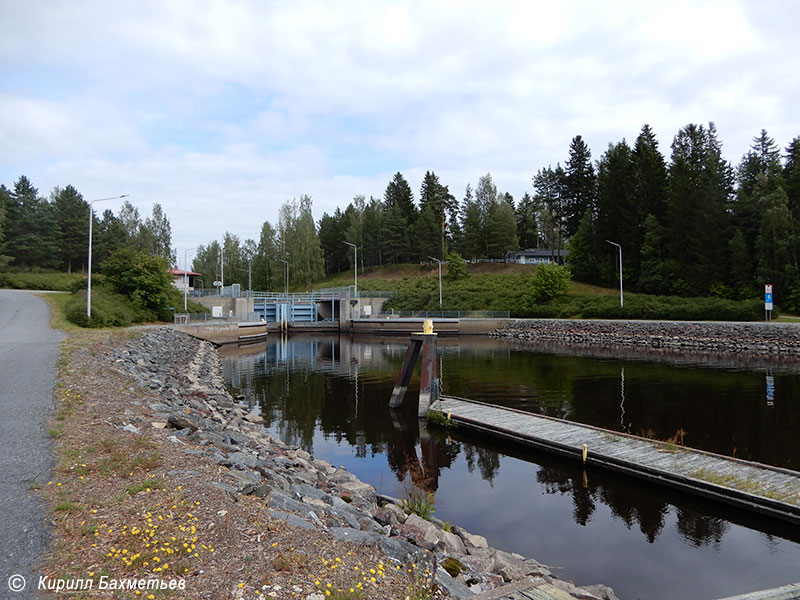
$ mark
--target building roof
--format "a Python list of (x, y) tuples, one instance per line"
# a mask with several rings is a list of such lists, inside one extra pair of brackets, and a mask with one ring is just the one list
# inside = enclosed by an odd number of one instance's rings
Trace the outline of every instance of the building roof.
[(508, 252), (508, 255), (531, 257), (539, 257), (544, 258), (552, 256), (561, 256), (563, 257), (568, 256), (569, 252), (567, 249), (562, 249), (558, 250), (554, 249), (542, 249), (537, 248), (533, 249), (529, 249), (513, 251)]
[(169, 270), (169, 273), (175, 276), (198, 276), (202, 275), (202, 273), (190, 271), (185, 271), (180, 269), (176, 266)]

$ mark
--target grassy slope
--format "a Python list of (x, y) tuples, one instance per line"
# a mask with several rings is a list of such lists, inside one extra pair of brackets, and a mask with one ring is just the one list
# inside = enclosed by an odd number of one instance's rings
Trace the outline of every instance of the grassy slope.
[[(530, 299), (530, 291), (536, 267), (516, 264), (482, 263), (468, 266), (468, 277), (455, 282), (448, 281), (444, 267), (442, 310), (477, 310), (510, 311), (511, 316), (526, 317), (642, 318), (657, 319), (720, 320), (757, 320), (763, 317), (758, 301), (736, 302), (712, 298), (693, 298), (661, 297), (625, 292), (625, 309), (619, 309), (618, 289), (600, 287), (571, 281), (568, 293), (549, 303), (537, 304)], [(393, 291), (397, 293), (385, 307), (397, 310), (438, 310), (438, 268), (434, 265), (403, 264), (370, 268), (359, 274), (359, 289), (363, 291), (376, 290)], [(353, 273), (350, 271), (333, 275), (315, 283), (315, 289), (353, 285)]]

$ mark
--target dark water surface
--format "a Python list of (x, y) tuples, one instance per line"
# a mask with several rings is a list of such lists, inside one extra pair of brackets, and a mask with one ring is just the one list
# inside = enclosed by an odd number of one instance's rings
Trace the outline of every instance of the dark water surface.
[[(436, 516), (488, 537), (490, 545), (522, 554), (554, 567), (554, 574), (579, 584), (606, 583), (623, 599), (711, 599), (800, 581), (800, 529), (743, 513), (640, 482), (582, 469), (544, 454), (524, 452), (461, 434), (447, 434), (418, 422), (413, 404), (391, 412), (387, 403), (407, 345), (402, 339), (331, 337), (294, 337), (284, 340), (272, 338), (264, 345), (222, 350), (224, 374), (233, 391), (259, 407), (271, 433), (357, 475), (383, 493), (403, 497), (415, 486), (435, 492)], [(439, 339), (440, 367), (444, 392), (609, 428), (666, 439), (682, 431), (685, 445), (796, 469), (800, 467), (800, 367), (756, 359), (748, 361), (710, 356), (666, 354), (641, 357), (622, 352), (579, 351), (566, 347), (531, 347), (485, 338)], [(413, 380), (408, 397), (417, 399)]]

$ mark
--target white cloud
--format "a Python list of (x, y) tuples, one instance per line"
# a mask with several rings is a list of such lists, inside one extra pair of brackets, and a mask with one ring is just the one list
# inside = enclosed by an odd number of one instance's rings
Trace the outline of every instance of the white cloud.
[(275, 220), (280, 202), (307, 192), (314, 197), (317, 217), (359, 194), (380, 196), (393, 172), (402, 170), (416, 190), (426, 169), (434, 169), (457, 196), (489, 170), (500, 188), (520, 197), (538, 168), (566, 160), (570, 138), (581, 133), (598, 159), (610, 141), (633, 140), (644, 122), (653, 125), (666, 155), (672, 137), (685, 123), (716, 121), (728, 158), (736, 162), (763, 126), (784, 146), (797, 134), (800, 48), (792, 27), (800, 11), (793, 3), (728, 1), (506, 2), (433, 1), (429, 2), (145, 2), (111, 4), (97, 0), (67, 3), (22, 3), (0, 0), (0, 66), (4, 74), (0, 95), (0, 176), (7, 185), (24, 172), (44, 191), (71, 182), (89, 198), (127, 192), (148, 211), (150, 202), (161, 202), (171, 221), (176, 242), (197, 245), (228, 231), (255, 238), (264, 219)]

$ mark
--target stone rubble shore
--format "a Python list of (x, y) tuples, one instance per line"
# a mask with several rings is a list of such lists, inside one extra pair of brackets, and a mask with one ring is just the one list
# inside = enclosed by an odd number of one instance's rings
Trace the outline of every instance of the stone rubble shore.
[(630, 347), (676, 349), (706, 352), (779, 356), (800, 356), (800, 326), (794, 324), (640, 321), (572, 320), (532, 319), (512, 322), (490, 333), (491, 336), (524, 340), (548, 340), (571, 344), (596, 345), (607, 347)]
[[(547, 583), (579, 600), (618, 600), (611, 588), (600, 584), (582, 588), (555, 578), (546, 566), (520, 555), (489, 547), (486, 539), (454, 525), (446, 532), (438, 519), (425, 520), (414, 514), (406, 514), (399, 499), (376, 494), (376, 489), (345, 469), (314, 458), (308, 452), (271, 437), (260, 424), (264, 419), (230, 396), (222, 378), (220, 357), (212, 345), (170, 328), (153, 329), (113, 350), (114, 367), (154, 394), (150, 407), (173, 433), (168, 440), (185, 448), (186, 454), (207, 457), (226, 469), (224, 481), (213, 481), (208, 484), (224, 491), (233, 501), (245, 494), (263, 498), (272, 517), (299, 528), (327, 532), (336, 540), (372, 546), (392, 561), (417, 560), (439, 565), (448, 557), (456, 558), (465, 568), (454, 579), (440, 566), (435, 569), (437, 584), (453, 598), (484, 597), (510, 583)], [(137, 418), (124, 428), (136, 432)]]

